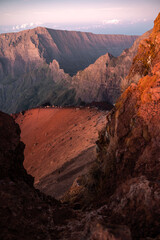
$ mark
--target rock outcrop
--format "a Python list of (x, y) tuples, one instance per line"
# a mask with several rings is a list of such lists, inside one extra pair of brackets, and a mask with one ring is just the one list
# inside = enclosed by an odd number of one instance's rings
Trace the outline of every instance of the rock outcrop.
[(10, 178), (10, 179), (14, 180), (23, 181), (27, 183), (28, 185), (32, 186), (33, 184), (33, 177), (32, 177), (26, 173), (25, 169), (23, 167), (24, 156), (23, 155), (24, 147), (25, 145), (21, 142), (20, 141), (20, 129), (18, 125), (14, 123), (14, 120), (10, 117), (9, 117), (4, 113), (0, 112), (0, 136), (1, 134), (0, 143), (0, 160), (1, 158), (0, 164), (1, 172), (0, 179)]
[(72, 218), (72, 214), (71, 210), (61, 206), (59, 202), (50, 197), (48, 197), (33, 188), (33, 177), (27, 174), (23, 166), (24, 154), (23, 156), (24, 144), (20, 140), (20, 128), (14, 121), (12, 117), (4, 113), (0, 112), (0, 165), (1, 169), (0, 174), (0, 239), (4, 240), (13, 239), (19, 240), (22, 239), (58, 239), (58, 231), (57, 224), (64, 225), (68, 215)]
[(1, 168), (0, 177), (0, 239), (5, 240), (13, 239), (20, 240), (37, 239), (41, 240), (60, 239), (68, 240), (73, 239), (73, 240), (88, 239), (101, 239), (103, 236), (109, 240), (116, 240), (117, 238), (121, 240), (127, 240), (131, 239), (130, 231), (126, 226), (120, 225), (106, 224), (102, 218), (98, 216), (96, 211), (86, 212), (73, 210), (69, 205), (64, 205), (52, 198), (45, 195), (34, 189), (33, 185), (33, 177), (27, 174), (23, 167), (23, 163), (24, 155), (23, 157), (24, 144), (20, 140), (20, 130), (18, 126), (10, 116), (4, 113), (0, 112), (0, 133), (1, 137), (0, 142), (0, 164)]
[(100, 132), (97, 144), (98, 157), (97, 161), (88, 174), (82, 177), (77, 180), (78, 184), (74, 184), (64, 199), (73, 202), (77, 202), (83, 205), (87, 200), (90, 206), (93, 200), (93, 206), (102, 205), (98, 213), (112, 223), (119, 223), (127, 225), (131, 231), (132, 239), (159, 239), (160, 235), (160, 176), (160, 123), (159, 119), (160, 115), (160, 13), (157, 18), (152, 32), (149, 37), (141, 42), (137, 54), (134, 59), (128, 78), (132, 77), (133, 81), (138, 76), (143, 76), (136, 84), (132, 83), (122, 95), (116, 104), (115, 109), (110, 112), (107, 116), (108, 125)]
[(70, 87), (70, 83), (71, 77), (67, 74), (61, 69), (60, 69), (57, 61), (53, 60), (49, 65), (45, 63), (37, 68), (33, 63), (33, 65), (35, 68), (31, 71), (25, 73), (18, 77), (13, 79), (8, 76), (7, 78), (11, 80), (5, 80), (0, 83), (0, 109), (5, 112), (12, 113), (18, 112), (42, 105), (48, 102), (52, 105), (55, 104), (55, 105), (76, 104), (74, 96), (75, 96), (75, 90)]
[[(149, 35), (151, 31), (149, 31), (144, 34), (138, 38), (137, 38), (132, 47), (123, 51), (121, 55), (117, 57), (113, 57), (112, 55), (108, 53), (98, 58), (94, 64), (92, 64), (82, 71), (80, 71), (74, 76), (73, 76), (71, 84), (75, 88), (76, 92), (76, 99), (80, 99), (85, 102), (98, 101), (107, 101), (111, 103), (115, 103), (118, 98), (123, 90), (128, 87), (128, 80), (125, 79), (128, 74), (133, 60), (137, 52), (139, 44), (142, 39), (146, 39)], [(134, 82), (134, 77), (133, 80)]]

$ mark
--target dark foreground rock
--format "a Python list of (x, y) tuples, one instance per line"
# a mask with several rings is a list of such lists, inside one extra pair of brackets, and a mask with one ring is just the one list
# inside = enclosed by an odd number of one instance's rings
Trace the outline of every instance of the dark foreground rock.
[(57, 230), (55, 226), (59, 224), (64, 224), (67, 217), (72, 217), (72, 212), (61, 206), (59, 202), (42, 194), (33, 188), (33, 177), (27, 174), (23, 166), (24, 154), (23, 156), (24, 144), (20, 140), (20, 128), (11, 117), (4, 113), (0, 112), (0, 166), (1, 170), (0, 175), (0, 240), (6, 239), (10, 240), (17, 239), (57, 239)]

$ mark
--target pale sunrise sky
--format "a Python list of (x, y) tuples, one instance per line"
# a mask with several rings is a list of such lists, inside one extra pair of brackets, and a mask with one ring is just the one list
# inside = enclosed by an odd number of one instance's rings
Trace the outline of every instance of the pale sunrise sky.
[(74, 30), (91, 32), (95, 33), (118, 34), (142, 34), (153, 27), (153, 22), (160, 10), (160, 0), (133, 0), (135, 1), (127, 0), (82, 0), (80, 1), (70, 0), (0, 0), (0, 33), (7, 32), (13, 32), (35, 27), (38, 26), (42, 26), (57, 29)]

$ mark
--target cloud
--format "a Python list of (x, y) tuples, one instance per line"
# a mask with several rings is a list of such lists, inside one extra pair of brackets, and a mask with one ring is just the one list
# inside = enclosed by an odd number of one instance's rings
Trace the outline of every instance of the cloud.
[(23, 24), (19, 27), (22, 29), (24, 29), (29, 25), (25, 23), (26, 24)]
[(31, 27), (35, 27), (39, 25), (41, 25), (41, 23), (39, 22), (35, 22), (37, 23), (30, 22), (32, 23), (26, 23), (19, 25), (13, 26), (12, 29), (13, 30), (15, 31), (23, 29), (27, 29)]
[(116, 19), (111, 19), (107, 20), (103, 20), (103, 23), (102, 21), (103, 25), (110, 24), (116, 24), (120, 23), (120, 20)]

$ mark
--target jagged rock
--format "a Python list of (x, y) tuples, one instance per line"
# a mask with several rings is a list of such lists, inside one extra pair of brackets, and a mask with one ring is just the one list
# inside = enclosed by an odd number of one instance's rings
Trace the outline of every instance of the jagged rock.
[[(160, 175), (160, 123), (159, 119), (160, 113), (160, 93), (159, 89), (160, 75), (160, 47), (159, 43), (160, 35), (160, 13), (157, 18), (152, 32), (147, 39), (142, 41), (134, 60), (128, 78), (132, 75), (134, 81), (137, 75), (142, 76), (137, 83), (132, 83), (121, 96), (117, 102), (114, 109), (108, 114), (107, 118), (108, 122), (106, 126), (99, 134), (99, 140), (97, 141), (98, 149), (98, 155), (96, 164), (91, 169), (89, 174), (81, 177), (79, 180), (80, 185), (77, 191), (76, 196), (72, 197), (72, 192), (74, 189), (68, 193), (67, 199), (71, 199), (72, 204), (78, 203), (82, 205), (87, 201), (90, 206), (92, 201), (94, 206), (100, 204), (106, 206), (98, 210), (99, 214), (107, 219), (110, 223), (127, 225), (131, 231), (132, 239), (157, 239), (160, 233)], [(139, 66), (139, 59), (143, 59), (142, 60)]]
[[(18, 33), (0, 34), (0, 110), (9, 113), (13, 113), (18, 112), (42, 105), (48, 102), (52, 105), (57, 105), (61, 106), (70, 105), (75, 105), (81, 103), (78, 94), (76, 98), (76, 90), (71, 82), (72, 82), (72, 77), (66, 73), (74, 74), (78, 71), (83, 69), (91, 64), (99, 57), (107, 52), (107, 51), (116, 56), (120, 54), (123, 49), (130, 47), (138, 36), (110, 35), (100, 35), (89, 33), (74, 32), (55, 30), (39, 27), (34, 29), (23, 31)], [(101, 90), (97, 99), (99, 99), (103, 92)], [(91, 103), (92, 98), (90, 100)]]
[(75, 88), (76, 92), (76, 98), (86, 102), (99, 101), (107, 101), (111, 103), (115, 103), (118, 98), (121, 94), (124, 89), (130, 85), (128, 85), (128, 80), (126, 80), (126, 76), (128, 75), (130, 67), (131, 67), (132, 61), (137, 51), (139, 44), (142, 39), (146, 39), (149, 35), (151, 31), (149, 31), (144, 34), (138, 38), (137, 38), (132, 47), (123, 51), (121, 55), (117, 57), (113, 57), (112, 55), (108, 53), (105, 55), (100, 57), (96, 60), (94, 64), (92, 64), (82, 71), (80, 71), (74, 76), (73, 76), (71, 84)]
[(31, 186), (33, 186), (33, 181), (34, 181), (33, 177), (32, 177), (26, 173), (26, 171), (23, 167), (24, 156), (23, 153), (24, 149), (24, 145), (20, 140), (20, 129), (18, 125), (19, 124), (14, 123), (14, 120), (10, 117), (6, 117), (8, 116), (4, 113), (0, 112), (0, 137), (1, 135), (0, 142), (0, 160), (1, 158), (0, 165), (1, 170), (0, 175), (0, 179), (4, 179), (9, 177), (11, 179), (15, 181), (20, 180), (24, 181)]
[(6, 73), (10, 73), (14, 76), (16, 76), (32, 69), (39, 66), (45, 62), (49, 64), (49, 63), (53, 61), (54, 59), (58, 61), (61, 67), (66, 72), (71, 74), (75, 73), (79, 70), (83, 69), (93, 62), (99, 57), (107, 52), (117, 57), (125, 48), (129, 48), (133, 43), (137, 36), (113, 35), (94, 34), (90, 33), (71, 31), (55, 30), (42, 27), (37, 27), (37, 28), (29, 30), (22, 31), (17, 33), (0, 34), (0, 50), (1, 48), (0, 54), (1, 58), (0, 65), (2, 70), (0, 77), (3, 79), (6, 75)]
[(14, 239), (18, 240), (23, 239), (57, 239), (57, 234), (58, 230), (55, 226), (58, 224), (63, 224), (66, 220), (67, 216), (72, 216), (72, 212), (68, 209), (61, 206), (59, 202), (50, 197), (49, 198), (33, 188), (33, 177), (27, 174), (27, 173), (23, 166), (24, 154), (23, 156), (24, 144), (20, 140), (20, 131), (19, 127), (10, 116), (4, 113), (0, 112), (0, 165), (1, 169), (0, 176), (0, 239), (5, 240)]

